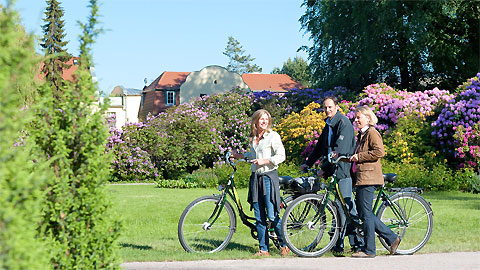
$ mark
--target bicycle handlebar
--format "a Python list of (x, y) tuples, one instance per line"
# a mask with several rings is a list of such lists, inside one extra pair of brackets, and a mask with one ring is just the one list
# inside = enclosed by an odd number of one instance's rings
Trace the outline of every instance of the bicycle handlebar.
[(328, 157), (328, 162), (332, 164), (336, 164), (341, 161), (342, 162), (350, 162), (350, 157), (352, 157), (348, 155), (344, 155), (338, 156), (335, 160), (334, 156), (336, 153), (334, 152), (332, 152), (328, 154), (327, 159)]

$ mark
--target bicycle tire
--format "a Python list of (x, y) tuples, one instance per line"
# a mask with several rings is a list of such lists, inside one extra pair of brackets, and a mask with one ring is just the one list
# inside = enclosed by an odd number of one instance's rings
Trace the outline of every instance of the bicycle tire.
[(340, 230), (338, 211), (330, 200), (326, 203), (324, 212), (320, 213), (322, 207), (325, 202), (325, 194), (307, 194), (299, 197), (291, 202), (285, 211), (282, 221), (282, 232), (285, 243), (290, 249), (294, 253), (302, 257), (314, 257), (321, 256), (332, 248), (338, 239)]
[(213, 226), (209, 227), (207, 221), (212, 214), (220, 198), (219, 196), (203, 196), (195, 200), (188, 205), (183, 212), (179, 220), (178, 227), (178, 237), (182, 246), (187, 252), (212, 253), (223, 250), (229, 243), (236, 229), (236, 218), (235, 213), (230, 203), (226, 201), (218, 219), (214, 222)]
[[(408, 255), (412, 254), (423, 248), (430, 238), (433, 228), (433, 212), (428, 202), (418, 194), (410, 192), (400, 192), (391, 196), (390, 199), (399, 209), (404, 218), (407, 222), (407, 224), (403, 224), (401, 217), (395, 214), (391, 206), (386, 203), (383, 204), (377, 213), (377, 217), (388, 226), (392, 226), (392, 230), (400, 237), (401, 241), (395, 254)], [(379, 237), (381, 243), (388, 251), (389, 247), (385, 241), (385, 240)]]

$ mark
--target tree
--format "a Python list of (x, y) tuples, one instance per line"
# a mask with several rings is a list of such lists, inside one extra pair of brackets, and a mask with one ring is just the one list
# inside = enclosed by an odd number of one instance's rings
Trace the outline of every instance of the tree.
[[(303, 29), (310, 32), (314, 45), (307, 49), (315, 82), (319, 86), (326, 88), (340, 85), (359, 91), (366, 85), (378, 82), (385, 82), (395, 87), (411, 90), (418, 90), (436, 85), (440, 82), (443, 87), (455, 88), (459, 83), (476, 74), (479, 67), (478, 47), (479, 23), (478, 2), (457, 0), (453, 1), (351, 1), (305, 1), (306, 12), (300, 19)], [(446, 42), (451, 39), (455, 42)]]
[(35, 54), (33, 36), (27, 35), (20, 25), (18, 14), (12, 9), (12, 2), (8, 0), (6, 6), (0, 5), (0, 255), (0, 269), (50, 269), (45, 241), (38, 231), (38, 225), (41, 220), (41, 209), (43, 198), (43, 188), (48, 176), (45, 165), (33, 150), (33, 142), (23, 133), (26, 127), (33, 117), (31, 110), (25, 109), (24, 94), (31, 91), (34, 72), (39, 62)]
[(287, 74), (293, 79), (301, 84), (306, 87), (311, 87), (311, 72), (307, 62), (300, 56), (296, 56), (293, 60), (290, 58), (284, 63), (282, 68), (275, 67), (272, 72), (272, 74)]
[(244, 55), (245, 51), (237, 40), (230, 36), (229, 37), (227, 46), (223, 54), (230, 58), (229, 63), (226, 69), (231, 72), (236, 72), (240, 74), (258, 72), (262, 72), (262, 68), (257, 65), (252, 63), (256, 59), (249, 55)]
[(115, 242), (119, 234), (119, 224), (113, 218), (109, 201), (106, 196), (105, 184), (110, 177), (110, 164), (112, 157), (106, 150), (108, 131), (104, 116), (106, 105), (100, 107), (96, 101), (96, 83), (92, 81), (88, 63), (91, 58), (86, 49), (92, 45), (98, 14), (98, 9), (96, 0), (90, 0), (91, 15), (89, 21), (80, 38), (82, 53), (79, 60), (80, 64), (74, 75), (74, 81), (63, 81), (62, 95), (56, 95), (54, 84), (44, 83), (39, 91), (42, 97), (34, 106), (36, 116), (29, 131), (39, 148), (49, 159), (49, 163), (54, 175), (48, 184), (43, 215), (42, 231), (47, 239), (51, 239), (50, 251), (53, 269), (119, 269), (115, 251)]
[(56, 96), (61, 95), (62, 89), (64, 85), (63, 74), (63, 70), (70, 67), (65, 63), (72, 57), (67, 52), (65, 48), (68, 42), (63, 40), (65, 36), (64, 31), (63, 10), (57, 0), (47, 0), (47, 6), (44, 19), (45, 23), (42, 27), (44, 33), (42, 46), (44, 50), (46, 58), (42, 70), (42, 72), (45, 76), (46, 81), (52, 84), (54, 88)]

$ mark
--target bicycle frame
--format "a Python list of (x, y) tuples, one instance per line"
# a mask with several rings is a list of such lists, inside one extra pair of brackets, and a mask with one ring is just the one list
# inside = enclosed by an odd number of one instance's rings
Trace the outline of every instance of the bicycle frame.
[(220, 196), (221, 198), (215, 208), (212, 214), (208, 220), (209, 226), (213, 225), (221, 213), (223, 209), (227, 199), (226, 193), (232, 199), (236, 206), (238, 210), (240, 218), (245, 225), (252, 229), (256, 230), (255, 225), (248, 220), (255, 220), (255, 218), (249, 216), (243, 211), (243, 207), (239, 198), (234, 182), (234, 176), (237, 170), (236, 166), (232, 165), (234, 171), (231, 175), (227, 183), (223, 189), (218, 189), (223, 192)]
[[(322, 204), (322, 208), (319, 212), (318, 221), (324, 212), (331, 193), (333, 193), (335, 198), (339, 200), (347, 220), (357, 228), (361, 228), (361, 224), (352, 217), (347, 207), (343, 196), (339, 188), (338, 180), (335, 172), (330, 178), (330, 182), (326, 189), (325, 201)], [(382, 185), (377, 195), (374, 205), (372, 209), (373, 214), (376, 215), (379, 210), (383, 204), (387, 204), (391, 206), (394, 213), (401, 221), (397, 224), (386, 225), (391, 229), (406, 226), (408, 225), (408, 222), (401, 213), (396, 204), (392, 203), (389, 195), (385, 191), (384, 185)]]

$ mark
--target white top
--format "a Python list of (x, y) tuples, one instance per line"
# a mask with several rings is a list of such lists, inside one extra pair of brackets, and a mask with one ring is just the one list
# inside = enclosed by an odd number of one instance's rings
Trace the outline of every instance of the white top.
[(245, 158), (249, 160), (258, 159), (268, 159), (271, 163), (259, 166), (252, 164), (251, 168), (251, 172), (262, 173), (274, 170), (278, 168), (278, 164), (284, 161), (286, 157), (285, 153), (285, 149), (281, 140), (280, 136), (277, 132), (273, 131), (266, 131), (262, 139), (256, 145), (256, 137), (254, 138), (250, 147), (250, 152), (245, 153)]

